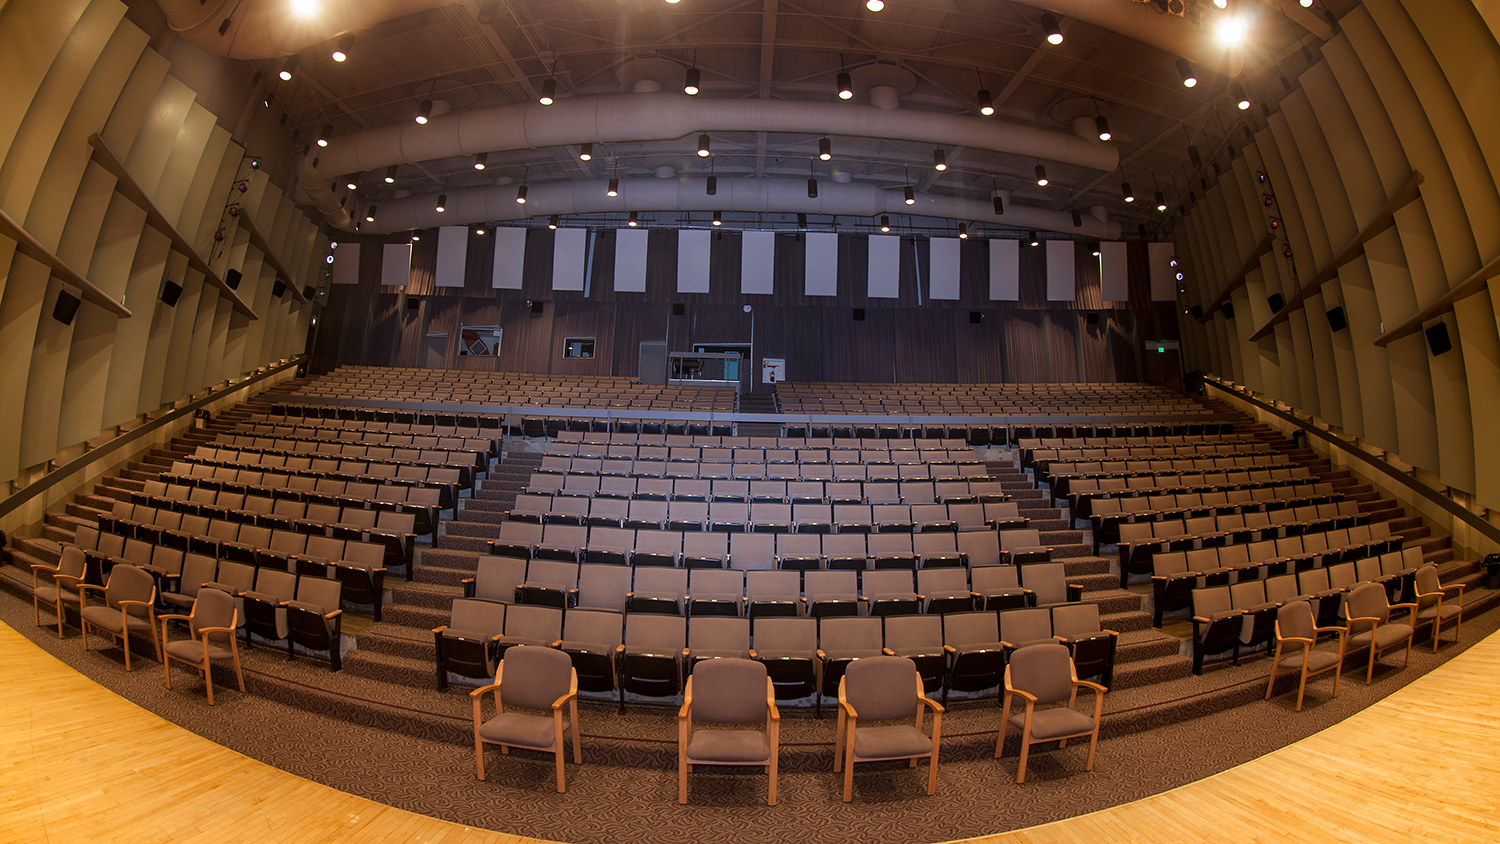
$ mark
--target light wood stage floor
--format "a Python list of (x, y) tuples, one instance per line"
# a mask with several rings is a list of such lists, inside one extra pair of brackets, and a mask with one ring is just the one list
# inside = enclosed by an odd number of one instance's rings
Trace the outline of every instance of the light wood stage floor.
[[(244, 757), (157, 717), (97, 685), (0, 623), (0, 842), (373, 842), (513, 843), (536, 840), (470, 828), (382, 805), (323, 786)], [(1497, 842), (1500, 836), (1500, 642), (1500, 632), (1341, 724), (1251, 762), (1168, 792), (1096, 813), (972, 841), (993, 842), (1170, 842), (1235, 841)]]

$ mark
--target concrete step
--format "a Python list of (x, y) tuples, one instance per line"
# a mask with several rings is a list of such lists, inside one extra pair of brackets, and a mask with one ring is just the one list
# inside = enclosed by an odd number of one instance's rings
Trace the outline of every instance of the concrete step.
[(446, 536), (439, 536), (433, 550), (462, 551), (477, 554), (489, 553), (489, 538)]
[(419, 575), (429, 567), (423, 566), (418, 569), (419, 580), (411, 582), (400, 581), (395, 586), (388, 585), (388, 605), (405, 605), (446, 611), (451, 609), (452, 600), (463, 596), (462, 590), (458, 585), (425, 581)]
[(343, 663), (344, 672), (351, 675), (403, 686), (432, 688), (434, 684), (434, 663), (430, 660), (426, 661), (383, 653), (360, 650), (345, 655)]
[(440, 609), (410, 605), (397, 605), (383, 607), (383, 623), (419, 629), (430, 630), (435, 627), (447, 624), (451, 616), (451, 607)]
[(1114, 675), (1115, 688), (1138, 688), (1185, 678), (1191, 675), (1191, 660), (1175, 655), (1138, 660), (1123, 664), (1117, 660)]

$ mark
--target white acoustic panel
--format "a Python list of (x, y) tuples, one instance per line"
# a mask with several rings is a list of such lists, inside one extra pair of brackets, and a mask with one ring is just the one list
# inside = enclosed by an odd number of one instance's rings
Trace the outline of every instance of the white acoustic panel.
[(586, 229), (578, 228), (560, 228), (555, 231), (552, 289), (559, 291), (580, 291), (584, 290)]
[(954, 238), (931, 238), (929, 242), (929, 299), (934, 300), (957, 300), (959, 296), (960, 239)]
[(1177, 288), (1173, 268), (1169, 265), (1176, 246), (1171, 243), (1150, 243), (1148, 247), (1150, 289), (1152, 301), (1175, 301)]
[(678, 231), (677, 293), (709, 293), (709, 285), (711, 237), (713, 232), (706, 230), (687, 229)]
[(1076, 299), (1076, 286), (1075, 249), (1073, 241), (1061, 241), (1051, 240), (1046, 242), (1047, 296), (1048, 301), (1070, 301)]
[(333, 252), (334, 260), (332, 264), (332, 284), (343, 284), (352, 285), (358, 283), (360, 248), (360, 243), (342, 243)]
[(385, 286), (405, 286), (409, 279), (412, 248), (410, 243), (401, 244), (384, 244), (383, 253), (381, 284)]
[(446, 226), (439, 229), (439, 234), (435, 276), (436, 287), (463, 287), (464, 281), (469, 230), (467, 226)]
[(837, 294), (838, 254), (838, 235), (834, 233), (810, 233), (805, 233), (805, 296), (833, 296)]
[(995, 238), (990, 240), (989, 299), (995, 301), (1019, 301), (1019, 241)]
[(894, 236), (870, 235), (869, 242), (868, 297), (873, 298), (899, 298), (900, 256), (900, 237)]
[(742, 235), (741, 294), (769, 295), (773, 293), (774, 285), (774, 266), (775, 236), (773, 232), (747, 231)]
[(650, 232), (640, 229), (621, 229), (616, 231), (614, 275), (614, 291), (644, 293), (646, 289), (647, 246)]
[(527, 230), (522, 227), (499, 227), (494, 230), (494, 258), (492, 274), (492, 289), (522, 290), (523, 272)]
[(1123, 242), (1104, 242), (1100, 244), (1101, 280), (1101, 292), (1103, 301), (1128, 301), (1128, 262), (1127, 245)]

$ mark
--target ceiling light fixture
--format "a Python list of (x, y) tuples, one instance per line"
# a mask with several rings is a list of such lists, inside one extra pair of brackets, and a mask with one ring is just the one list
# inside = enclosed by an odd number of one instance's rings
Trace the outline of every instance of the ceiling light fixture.
[(298, 61), (298, 54), (293, 54), (284, 61), (283, 65), (278, 74), (279, 78), (284, 81), (290, 81), (293, 77)]
[(866, 0), (865, 7), (872, 12), (881, 12), (885, 7), (884, 0)]
[(1073, 208), (1071, 211), (1071, 216), (1074, 228), (1081, 228), (1083, 224), (1081, 214), (1077, 208)]
[(935, 149), (933, 154), (934, 162), (934, 168), (938, 171), (945, 171), (947, 168), (946, 157), (943, 149)]
[(1046, 41), (1054, 46), (1059, 45), (1065, 40), (1057, 17), (1050, 13), (1044, 13), (1041, 20), (1043, 30), (1046, 34)]
[(1038, 186), (1047, 186), (1049, 182), (1044, 165), (1038, 162), (1034, 170)]
[(447, 197), (445, 193), (440, 195), (434, 209), (438, 213), (443, 213), (446, 211)]
[(1164, 192), (1158, 189), (1155, 193), (1156, 207), (1159, 212), (1165, 212), (1168, 206)]
[(556, 90), (556, 82), (555, 78), (549, 77), (544, 82), (542, 86), (538, 101), (542, 106), (550, 106), (555, 102)]
[(888, 233), (890, 229), (889, 219), (887, 215), (882, 215), (880, 219), (880, 230), (884, 233)]
[(713, 196), (717, 194), (717, 177), (711, 174), (706, 181), (706, 195)]
[(298, 15), (304, 17), (312, 16), (318, 12), (318, 5), (317, 0), (292, 0), (291, 6), (294, 12)]
[(832, 156), (831, 151), (831, 138), (825, 137), (819, 140), (819, 152), (818, 156), (820, 160), (827, 161), (831, 160)]
[(619, 178), (612, 176), (609, 180), (606, 194), (610, 197), (614, 197), (618, 196), (619, 190)]
[(390, 165), (387, 169), (384, 178), (385, 183), (392, 184), (395, 182), (395, 177), (397, 173), (397, 165)]
[(811, 199), (816, 199), (818, 196), (818, 183), (816, 179), (810, 177), (807, 181), (807, 196)]
[(326, 148), (328, 145), (328, 138), (332, 131), (332, 124), (324, 124), (320, 129), (315, 141), (320, 148)]
[(711, 154), (710, 139), (709, 135), (705, 134), (698, 135), (697, 152), (698, 157), (705, 158)]
[(548, 228), (553, 230), (557, 229), (559, 221), (558, 215), (550, 215), (548, 223)]
[(908, 185), (904, 187), (904, 203), (907, 205), (915, 205), (916, 200), (915, 199), (913, 186)]
[(838, 97), (843, 100), (848, 100), (853, 98), (852, 82), (851, 75), (842, 70), (837, 77), (837, 89)]
[(1241, 18), (1230, 17), (1220, 22), (1217, 27), (1216, 32), (1219, 41), (1226, 46), (1237, 46), (1242, 42), (1247, 32), (1247, 25)]
[(482, 237), (485, 233), (485, 229), (482, 225), (475, 228), (475, 234)]
[(1098, 115), (1095, 122), (1098, 135), (1100, 141), (1107, 141), (1111, 140), (1112, 136), (1107, 119), (1102, 115)]
[(418, 111), (415, 117), (415, 122), (421, 125), (426, 125), (429, 121), (434, 102), (430, 99), (424, 99), (421, 103)]
[(346, 188), (351, 191), (357, 190), (357, 184), (352, 180), (345, 183)]
[(976, 67), (976, 76), (979, 78), (980, 88), (977, 93), (977, 97), (980, 113), (985, 116), (991, 116), (995, 113), (995, 109), (990, 91), (985, 87), (982, 76)]
[(690, 96), (695, 96), (700, 92), (701, 76), (700, 70), (696, 67), (692, 67), (687, 70), (685, 78), (684, 89), (684, 93)]
[(717, 226), (722, 226), (722, 211), (713, 211), (712, 225)]
[(1251, 102), (1242, 84), (1237, 81), (1231, 81), (1229, 88), (1231, 97), (1236, 103), (1238, 110), (1248, 110), (1251, 104)]
[(527, 201), (528, 190), (528, 186), (524, 183), (518, 187), (515, 199), (516, 203), (524, 205)]
[(581, 145), (579, 156), (579, 159), (583, 161), (590, 161), (593, 156), (593, 142), (588, 142)]
[(1040, 242), (1035, 231), (1033, 230), (1029, 232), (1029, 236), (1030, 246), (1034, 247), (1038, 247)]
[(1004, 201), (1002, 196), (997, 192), (993, 197), (993, 206), (995, 215), (999, 216), (1004, 214)]
[(966, 240), (968, 239), (968, 231), (966, 223), (960, 222), (958, 229), (958, 235), (959, 239)]
[(1130, 182), (1126, 181), (1122, 183), (1122, 194), (1125, 202), (1132, 203), (1136, 200), (1134, 195)]
[(628, 226), (633, 227), (638, 227), (638, 212), (634, 211), (630, 211), (628, 219)]
[(487, 153), (480, 153), (475, 156), (473, 163), (473, 169), (481, 171), (486, 169), (487, 161)]
[(1191, 65), (1187, 59), (1179, 57), (1176, 61), (1175, 65), (1181, 77), (1182, 83), (1185, 87), (1191, 88), (1196, 86), (1198, 82), (1197, 76), (1194, 73)]
[(368, 207), (364, 218), (366, 222), (374, 222), (376, 218), (377, 206), (372, 204)]
[(346, 61), (354, 43), (354, 35), (351, 33), (341, 37), (331, 53), (331, 58), (336, 62), (342, 63)]

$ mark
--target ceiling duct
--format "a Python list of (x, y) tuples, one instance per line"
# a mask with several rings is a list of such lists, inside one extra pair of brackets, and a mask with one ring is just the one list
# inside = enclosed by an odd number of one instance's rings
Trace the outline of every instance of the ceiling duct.
[(918, 193), (915, 205), (905, 205), (901, 191), (888, 191), (870, 184), (821, 181), (818, 198), (808, 198), (804, 179), (730, 178), (720, 176), (715, 196), (707, 196), (704, 178), (669, 180), (650, 178), (620, 180), (619, 197), (607, 197), (604, 180), (570, 181), (531, 185), (526, 206), (517, 205), (513, 188), (481, 187), (450, 191), (445, 213), (437, 213), (430, 195), (381, 202), (378, 221), (363, 225), (363, 234), (381, 234), (442, 226), (584, 214), (684, 211), (832, 215), (869, 218), (899, 214), (1064, 232), (1106, 240), (1119, 239), (1120, 224), (1090, 215), (1083, 219), (1083, 227), (1074, 227), (1071, 212), (1008, 204), (1003, 218), (995, 217), (992, 201)]

